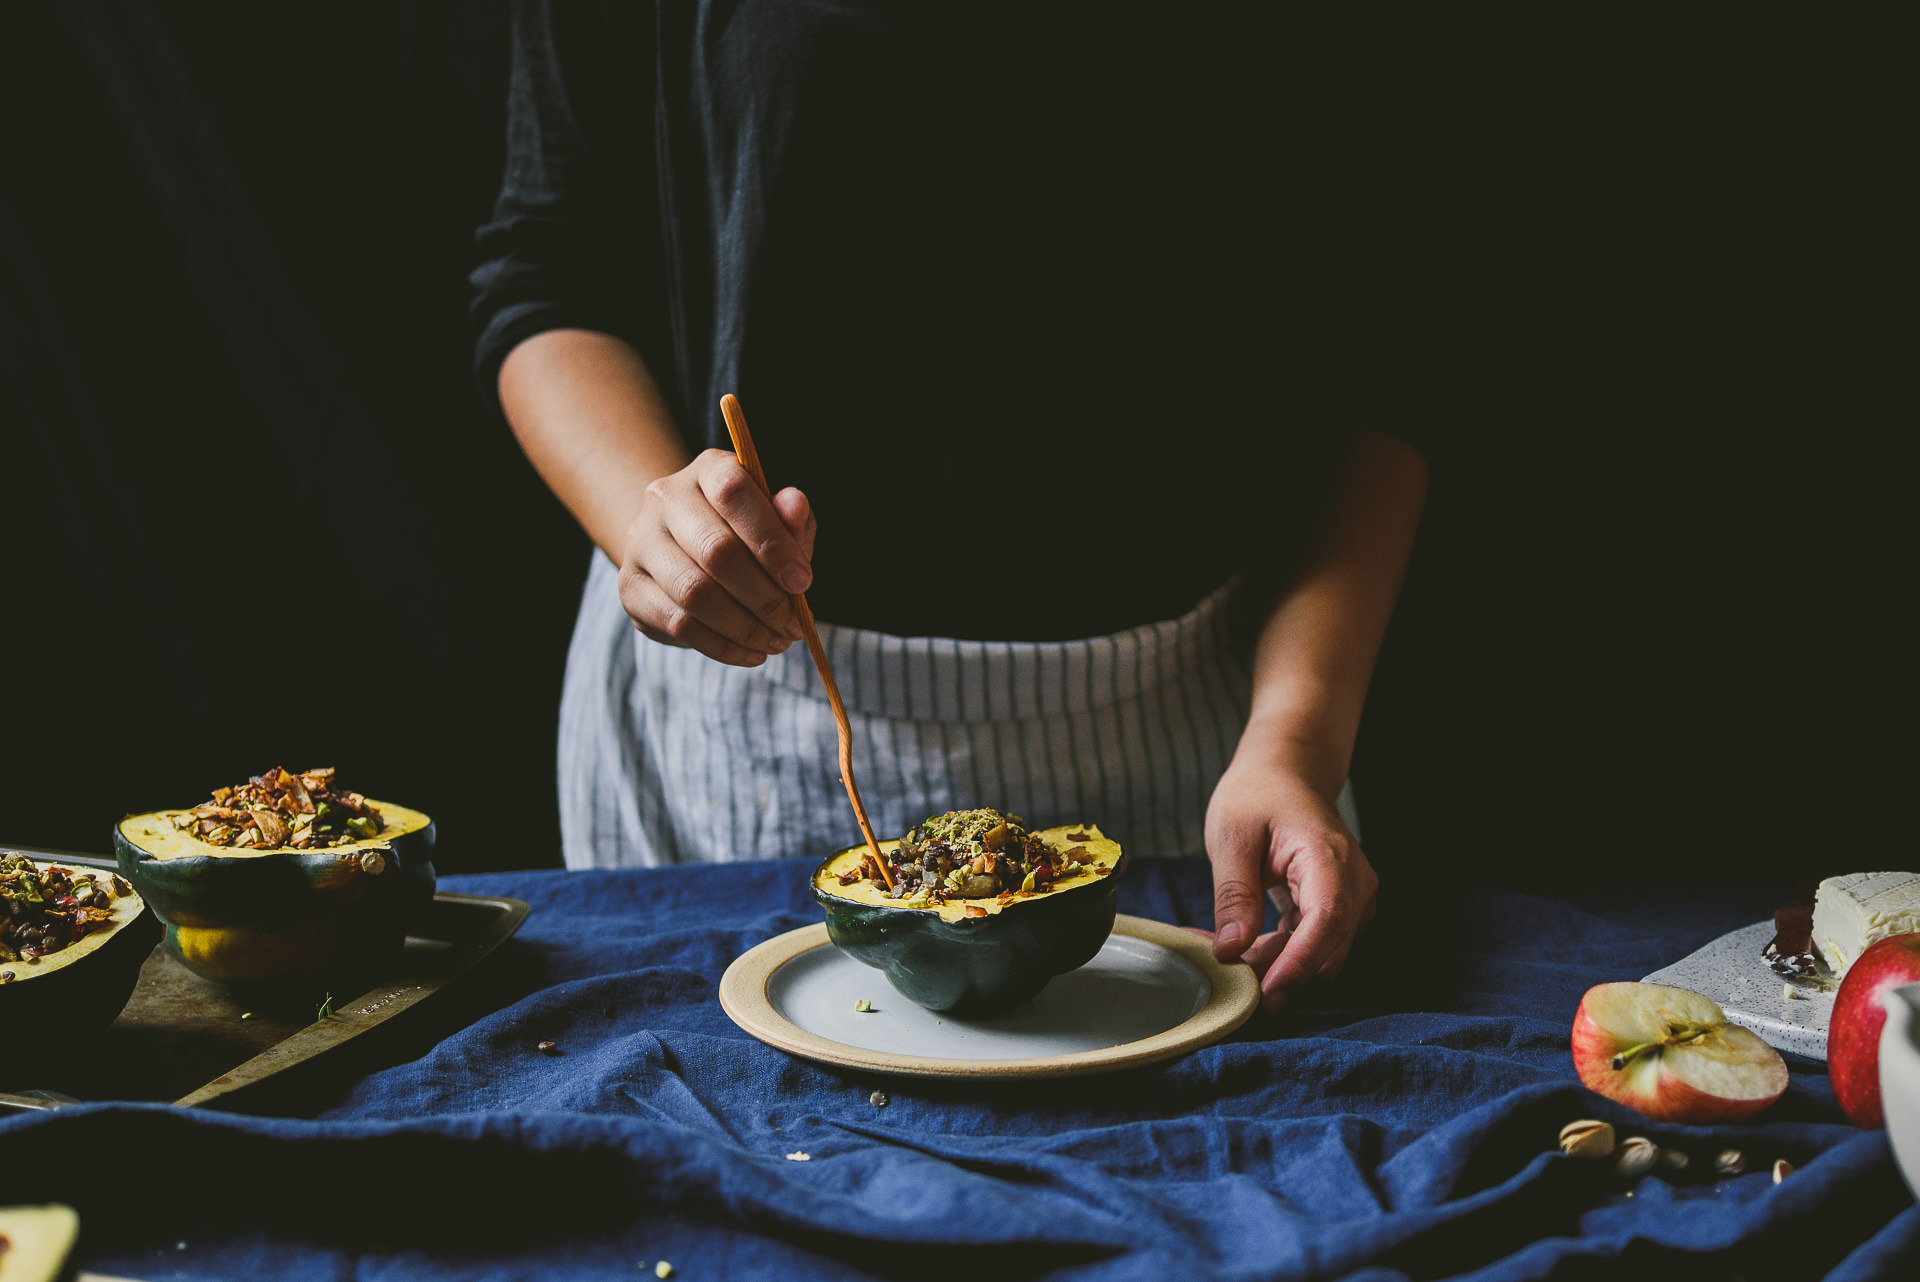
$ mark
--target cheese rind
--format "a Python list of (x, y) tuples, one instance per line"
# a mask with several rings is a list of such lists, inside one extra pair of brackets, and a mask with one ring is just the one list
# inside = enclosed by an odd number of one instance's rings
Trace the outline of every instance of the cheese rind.
[(1868, 946), (1887, 936), (1920, 931), (1920, 873), (1904, 872), (1854, 873), (1822, 880), (1816, 891), (1812, 930), (1813, 942), (1836, 978), (1844, 977), (1846, 971)]

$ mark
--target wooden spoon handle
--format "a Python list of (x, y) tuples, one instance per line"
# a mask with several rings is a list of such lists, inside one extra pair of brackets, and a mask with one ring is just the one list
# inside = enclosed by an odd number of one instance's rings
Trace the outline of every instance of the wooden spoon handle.
[[(850, 721), (804, 593), (791, 593), (790, 597), (798, 617), (816, 668), (823, 682), (835, 719), (838, 734), (839, 762), (843, 783), (871, 856), (889, 890), (894, 886), (857, 788), (852, 767)], [(720, 405), (736, 455), (753, 481), (771, 497), (772, 492), (761, 465), (740, 403), (731, 392), (721, 398)]]

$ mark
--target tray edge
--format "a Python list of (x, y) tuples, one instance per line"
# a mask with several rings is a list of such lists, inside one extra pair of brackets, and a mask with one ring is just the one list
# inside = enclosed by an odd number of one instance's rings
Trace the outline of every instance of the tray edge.
[[(469, 972), (516, 933), (532, 910), (528, 903), (512, 897), (436, 891), (434, 899), (495, 905), (503, 911), (469, 946), (474, 954), (456, 971), (430, 986), (411, 985), (417, 996), (408, 995), (410, 976), (374, 986), (352, 999), (339, 1003), (339, 1012), (298, 1031), (172, 1102), (173, 1107), (200, 1107), (320, 1055), (420, 1005)], [(324, 1044), (259, 1073), (246, 1071), (283, 1058), (288, 1045), (310, 1039)], [(377, 1018), (354, 1008), (369, 1006), (382, 1012)]]

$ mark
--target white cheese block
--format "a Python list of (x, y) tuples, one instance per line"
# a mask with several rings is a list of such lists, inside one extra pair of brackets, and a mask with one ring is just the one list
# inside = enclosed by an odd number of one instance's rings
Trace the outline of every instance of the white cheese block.
[(1908, 872), (1853, 873), (1821, 881), (1816, 892), (1812, 926), (1813, 941), (1836, 978), (1840, 978), (1867, 947), (1887, 936), (1920, 931), (1920, 874)]

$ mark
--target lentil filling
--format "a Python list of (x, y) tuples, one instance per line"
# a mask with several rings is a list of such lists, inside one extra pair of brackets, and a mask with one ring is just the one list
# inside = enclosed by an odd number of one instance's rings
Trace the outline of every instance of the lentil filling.
[[(36, 962), (42, 957), (62, 950), (113, 922), (112, 901), (132, 891), (116, 874), (38, 864), (21, 854), (0, 854), (0, 962)], [(0, 971), (0, 983), (14, 977), (12, 971)]]
[(377, 837), (385, 826), (380, 813), (360, 794), (336, 788), (334, 768), (321, 768), (294, 774), (276, 766), (240, 785), (215, 789), (210, 800), (179, 816), (174, 825), (213, 845), (234, 848), (275, 849), (280, 848), (315, 849)]
[(1081, 844), (1058, 849), (1028, 830), (1023, 820), (988, 807), (933, 815), (915, 827), (887, 856), (892, 885), (889, 889), (869, 853), (858, 867), (839, 878), (841, 885), (867, 879), (886, 896), (919, 908), (954, 900), (1008, 899), (1051, 891), (1057, 883), (1095, 870), (1093, 858)]

